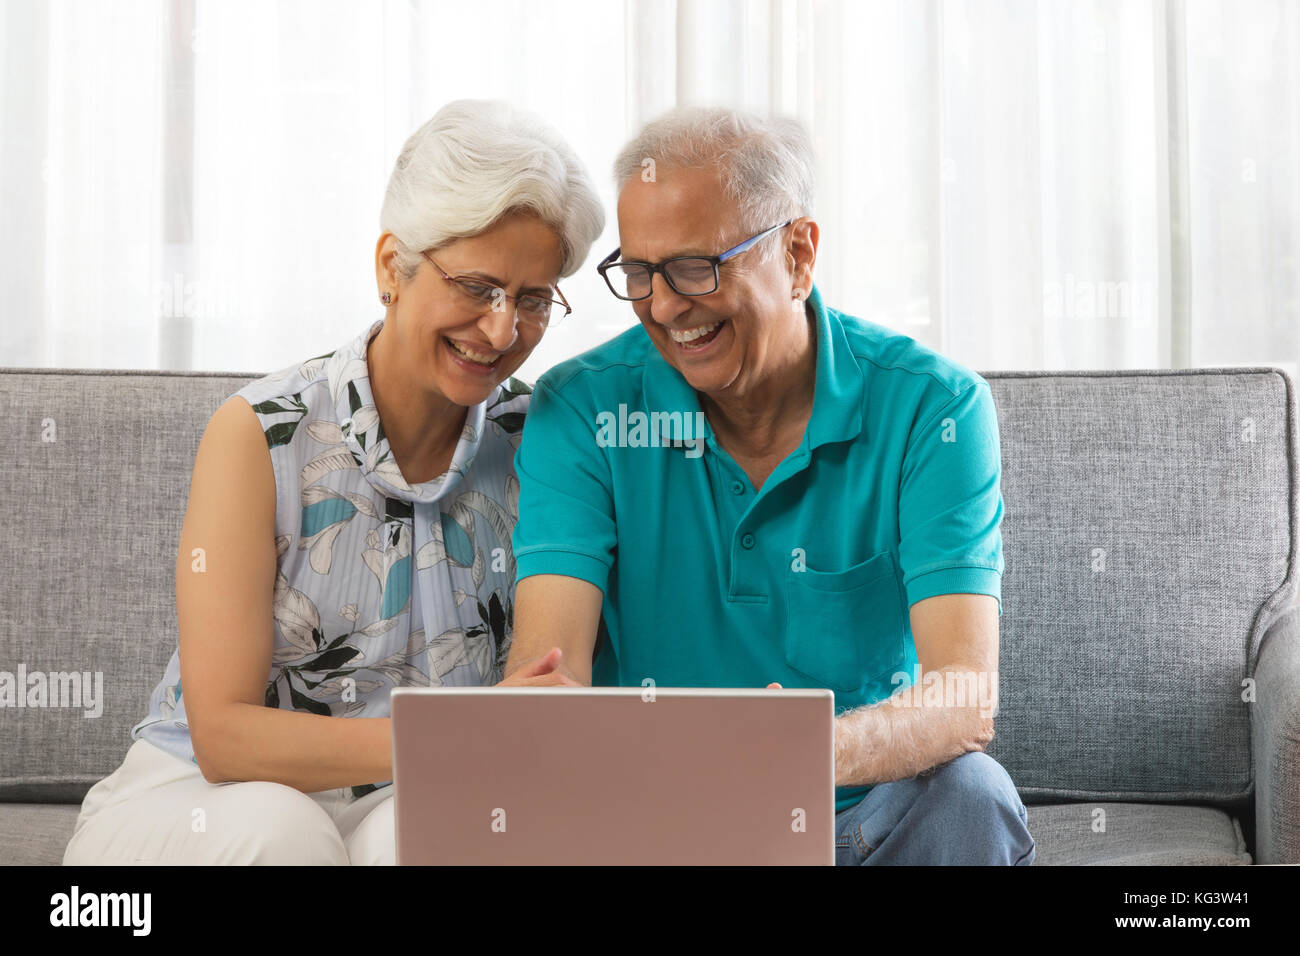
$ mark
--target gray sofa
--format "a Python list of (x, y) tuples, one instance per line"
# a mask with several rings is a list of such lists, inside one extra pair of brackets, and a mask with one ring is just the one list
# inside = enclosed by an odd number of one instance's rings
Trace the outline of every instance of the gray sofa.
[[(1179, 371), (989, 373), (1001, 427), (1005, 514), (1000, 713), (991, 753), (1008, 769), (1028, 806), (1040, 864), (1107, 863), (1215, 864), (1300, 862), (1300, 614), (1295, 607), (1297, 533), (1296, 414), (1292, 380), (1275, 368), (1234, 368)], [(0, 457), (0, 567), (0, 672), (103, 672), (102, 716), (67, 707), (0, 709), (0, 863), (58, 863), (86, 789), (117, 766), (176, 641), (173, 564), (195, 448), (208, 417), (249, 375), (0, 369), (0, 404), (10, 453)]]

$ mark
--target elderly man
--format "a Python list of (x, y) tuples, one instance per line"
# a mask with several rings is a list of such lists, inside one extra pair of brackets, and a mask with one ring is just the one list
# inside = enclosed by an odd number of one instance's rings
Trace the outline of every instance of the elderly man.
[(835, 692), (836, 862), (1029, 864), (1036, 852), (1021, 802), (1006, 771), (982, 751), (993, 735), (1002, 561), (999, 441), (992, 396), (984, 378), (907, 337), (825, 306), (812, 280), (820, 233), (812, 214), (812, 152), (805, 132), (793, 121), (767, 122), (728, 110), (686, 109), (651, 122), (616, 160), (620, 246), (598, 266), (615, 297), (631, 302), (641, 325), (547, 372), (537, 383), (516, 464), (522, 488), (514, 544), (518, 570), (514, 639), (504, 682), (642, 686), (821, 687)]

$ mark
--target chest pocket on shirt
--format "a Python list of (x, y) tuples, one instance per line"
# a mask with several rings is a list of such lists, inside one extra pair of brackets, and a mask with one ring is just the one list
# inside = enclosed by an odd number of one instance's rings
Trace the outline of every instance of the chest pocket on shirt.
[(787, 570), (786, 597), (785, 659), (788, 665), (818, 682), (823, 687), (844, 692), (856, 691), (875, 678), (887, 683), (893, 672), (904, 668), (904, 604), (893, 553), (887, 550), (845, 570), (828, 572), (807, 567), (804, 571)]

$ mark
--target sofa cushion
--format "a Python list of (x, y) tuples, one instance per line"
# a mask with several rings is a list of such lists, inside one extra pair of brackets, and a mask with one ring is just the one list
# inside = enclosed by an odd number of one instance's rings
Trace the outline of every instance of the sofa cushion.
[[(1035, 865), (1133, 864), (1138, 865), (1229, 865), (1250, 863), (1238, 821), (1215, 808), (1130, 804), (1061, 804), (1027, 806), (1029, 827), (1037, 845)], [(0, 804), (0, 865), (58, 865), (74, 828), (79, 806), (57, 804)], [(1095, 809), (1105, 809), (1105, 832), (1094, 832)]]
[(1234, 369), (1053, 373), (985, 373), (995, 397), (1002, 446), (1004, 499), (1000, 706), (990, 753), (1004, 765), (1024, 798), (1039, 802), (1090, 800), (1231, 804), (1251, 794), (1250, 703), (1243, 700), (1243, 686), (1264, 630), (1295, 597), (1296, 489), (1294, 401), (1290, 379), (1277, 369)]
[(80, 808), (77, 804), (44, 803), (40, 804), (9, 803), (0, 805), (0, 865), (61, 865), (67, 843), (71, 838)]
[(1251, 861), (1238, 820), (1219, 809), (1199, 806), (1115, 803), (1028, 805), (1028, 826), (1037, 846), (1034, 865), (1249, 865)]

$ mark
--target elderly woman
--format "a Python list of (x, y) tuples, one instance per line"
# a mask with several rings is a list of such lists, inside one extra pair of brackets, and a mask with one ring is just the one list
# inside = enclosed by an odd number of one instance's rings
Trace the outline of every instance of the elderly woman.
[[(1030, 863), (1035, 853), (1025, 810), (1006, 771), (986, 753), (996, 696), (1002, 510), (997, 422), (989, 385), (978, 374), (900, 334), (826, 306), (812, 281), (820, 233), (813, 216), (813, 153), (806, 133), (793, 121), (764, 121), (732, 110), (678, 110), (649, 124), (617, 158), (619, 246), (599, 266), (614, 296), (630, 303), (640, 325), (547, 373), (538, 382), (517, 464), (521, 481), (516, 638), (507, 669), (510, 674), (565, 654), (561, 673), (574, 682), (630, 686), (815, 687), (834, 691), (837, 861), (843, 863)], [(652, 423), (653, 435), (634, 433), (621, 445), (595, 433), (613, 409)], [(938, 683), (982, 689), (958, 701), (930, 691)], [(703, 414), (705, 435), (678, 434)]]
[[(558, 135), (535, 117), (499, 103), (460, 100), (446, 106), (406, 141), (389, 180), (374, 264), (384, 314), (344, 346), (248, 384), (213, 414), (198, 449), (176, 566), (179, 643), (121, 766), (87, 793), (64, 863), (392, 863), (394, 854), (389, 696), (395, 686), (496, 684), (511, 638), (515, 565), (510, 542), (519, 494), (513, 464), (530, 390), (510, 377), (536, 347), (549, 323), (570, 310), (556, 282), (578, 269), (604, 224), (601, 206), (585, 169)], [(541, 666), (514, 683), (545, 682)]]

